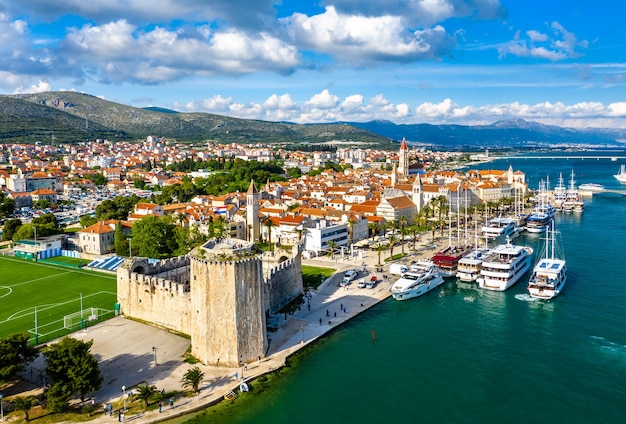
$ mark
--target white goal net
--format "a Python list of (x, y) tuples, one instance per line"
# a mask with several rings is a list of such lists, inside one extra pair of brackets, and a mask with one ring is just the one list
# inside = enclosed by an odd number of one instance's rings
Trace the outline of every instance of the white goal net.
[(99, 316), (99, 308), (95, 308), (86, 308), (81, 311), (64, 316), (64, 328), (71, 330), (81, 327), (81, 323), (88, 321), (97, 320)]

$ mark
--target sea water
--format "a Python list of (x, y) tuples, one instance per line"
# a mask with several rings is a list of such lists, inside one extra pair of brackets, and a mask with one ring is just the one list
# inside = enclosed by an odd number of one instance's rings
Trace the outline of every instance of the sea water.
[[(412, 423), (417, 422), (512, 423), (548, 422), (585, 423), (597, 422), (610, 423), (626, 422), (626, 195), (601, 192), (586, 200), (584, 214), (557, 214), (556, 223), (560, 232), (568, 268), (568, 280), (563, 292), (552, 301), (532, 300), (525, 289), (529, 274), (506, 292), (490, 292), (452, 280), (425, 296), (404, 302), (388, 299), (342, 326), (299, 355), (297, 363), (278, 381), (240, 407), (230, 408), (222, 414), (205, 416), (198, 422), (260, 423)], [(586, 159), (501, 159), (474, 168), (506, 169), (510, 166), (526, 173), (530, 188), (538, 189), (540, 180), (550, 179), (551, 187), (555, 186), (561, 172), (567, 186), (573, 168), (577, 185), (587, 182), (603, 184), (608, 189), (626, 189), (612, 177), (626, 160), (593, 159), (598, 153), (589, 153)], [(541, 235), (523, 235), (514, 242), (535, 247), (534, 263), (541, 251)], [(611, 152), (601, 156), (626, 156), (623, 152)]]

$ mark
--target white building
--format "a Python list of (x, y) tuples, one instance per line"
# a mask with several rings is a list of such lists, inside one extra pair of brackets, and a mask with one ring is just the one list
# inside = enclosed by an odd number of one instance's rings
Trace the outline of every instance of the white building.
[(348, 247), (349, 243), (349, 227), (347, 223), (332, 224), (325, 220), (321, 220), (316, 223), (314, 228), (306, 228), (305, 235), (305, 250), (318, 255), (325, 253), (330, 252), (330, 247), (328, 243), (332, 241), (335, 243), (335, 248), (339, 248), (342, 246)]

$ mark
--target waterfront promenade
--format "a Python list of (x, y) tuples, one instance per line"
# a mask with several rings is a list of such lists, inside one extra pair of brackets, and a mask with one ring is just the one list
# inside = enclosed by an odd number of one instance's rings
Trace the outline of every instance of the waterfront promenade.
[[(259, 361), (249, 362), (245, 367), (231, 368), (197, 365), (205, 373), (199, 395), (175, 399), (171, 407), (167, 398), (163, 401), (162, 413), (156, 410), (135, 413), (138, 402), (127, 401), (124, 420), (136, 423), (153, 423), (189, 414), (221, 401), (231, 391), (238, 393), (241, 381), (249, 381), (283, 366), (288, 357), (346, 321), (389, 297), (389, 287), (395, 279), (388, 272), (388, 265), (384, 266), (382, 272), (376, 272), (377, 253), (369, 251), (364, 257), (350, 260), (321, 258), (302, 261), (307, 265), (336, 268), (337, 272), (310, 294), (307, 302), (295, 314), (273, 315), (269, 323), (277, 327), (277, 331), (268, 333), (270, 343), (267, 356)], [(122, 317), (117, 317), (72, 335), (83, 340), (93, 340), (92, 352), (98, 360), (104, 375), (103, 387), (93, 395), (96, 411), (99, 416), (90, 422), (106, 422), (121, 421), (116, 412), (124, 406), (122, 386), (129, 392), (145, 382), (155, 385), (159, 391), (181, 391), (181, 380), (185, 372), (194, 365), (183, 362), (183, 355), (189, 346), (189, 339)], [(357, 283), (361, 278), (369, 279), (373, 273), (382, 280), (383, 275), (387, 275), (387, 281), (382, 281), (374, 289), (358, 288)], [(339, 285), (345, 270), (353, 268), (361, 270), (359, 276), (347, 289)], [(435, 250), (423, 248), (418, 254), (412, 254), (400, 262), (407, 262), (431, 256)], [(114, 415), (104, 415), (101, 410), (104, 403), (114, 404)], [(38, 370), (44, 364), (35, 364)], [(439, 246), (448, 242), (442, 239)], [(365, 262), (367, 272), (362, 271)], [(401, 252), (398, 246), (394, 253)]]

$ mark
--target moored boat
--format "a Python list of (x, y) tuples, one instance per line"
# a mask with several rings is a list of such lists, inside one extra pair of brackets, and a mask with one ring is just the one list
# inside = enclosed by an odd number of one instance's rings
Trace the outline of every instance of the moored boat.
[(500, 291), (506, 290), (512, 286), (530, 269), (533, 251), (532, 247), (513, 245), (508, 238), (505, 244), (499, 245), (492, 249), (491, 253), (483, 260), (479, 278), (477, 280), (480, 288), (489, 290)]
[(605, 190), (605, 188), (603, 185), (595, 183), (586, 183), (578, 186), (579, 191), (592, 192), (600, 192)]
[(410, 272), (406, 273), (392, 285), (390, 289), (392, 296), (395, 300), (406, 300), (420, 296), (443, 284), (444, 280), (442, 276), (435, 269), (431, 269), (430, 271), (419, 273)]
[[(529, 280), (528, 289), (530, 296), (534, 298), (547, 299), (551, 299), (557, 296), (562, 290), (565, 284), (567, 277), (567, 268), (563, 253), (556, 251), (561, 249), (556, 242), (556, 230), (552, 221), (551, 226), (546, 235), (545, 254), (537, 263), (533, 269), (533, 274)], [(560, 258), (556, 256), (560, 255)]]
[(624, 164), (622, 164), (618, 173), (613, 176), (621, 183), (626, 183), (626, 165)]
[(463, 248), (458, 248), (455, 246), (449, 246), (444, 249), (436, 253), (431, 259), (433, 263), (443, 278), (449, 278), (455, 277), (457, 272), (458, 262), (467, 252), (467, 249)]
[(482, 236), (490, 240), (493, 240), (499, 237), (509, 237), (513, 239), (518, 236), (521, 230), (520, 230), (515, 219), (511, 218), (496, 217), (489, 220), (486, 225), (481, 228)]
[(474, 282), (480, 274), (480, 272), (484, 258), (492, 251), (488, 248), (477, 248), (461, 258), (458, 262), (456, 276), (460, 281), (467, 282)]

